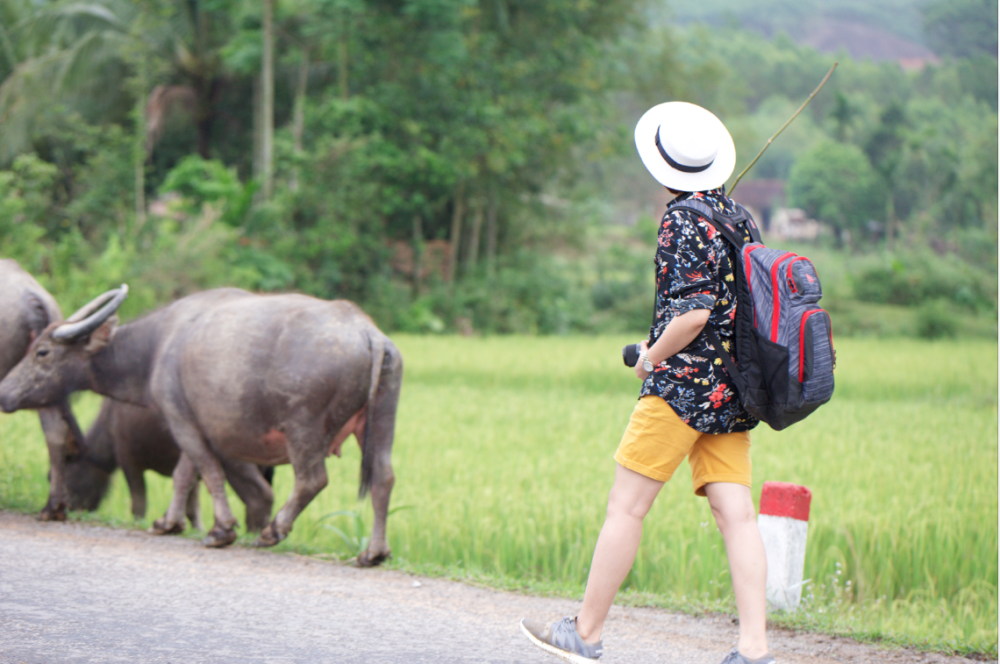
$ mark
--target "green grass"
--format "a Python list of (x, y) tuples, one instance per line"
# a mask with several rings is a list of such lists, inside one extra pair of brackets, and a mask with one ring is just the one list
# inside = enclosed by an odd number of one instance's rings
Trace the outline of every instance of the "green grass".
[[(779, 434), (762, 425), (753, 434), (754, 496), (767, 480), (801, 483), (813, 491), (806, 564), (807, 590), (799, 612), (771, 616), (777, 624), (941, 651), (996, 655), (998, 530), (997, 344), (992, 341), (926, 342), (911, 340), (842, 339), (838, 341), (837, 391), (832, 402), (795, 427)], [(397, 480), (388, 531), (396, 568), (535, 593), (581, 596), (615, 468), (612, 456), (635, 401), (639, 382), (621, 364), (619, 349), (629, 338), (458, 338), (396, 337), (407, 363), (393, 458)], [(691, 611), (734, 611), (724, 549), (705, 500), (693, 497), (686, 463), (665, 487), (646, 520), (643, 544), (619, 601)], [(358, 520), (371, 524), (370, 505), (356, 503), (359, 454), (356, 445), (345, 444), (344, 459), (328, 459), (331, 484), (300, 516), (291, 537), (278, 548), (345, 558), (359, 542)], [(0, 417), (0, 507), (28, 511), (40, 509), (46, 494), (46, 456), (36, 418), (29, 412)], [(117, 524), (130, 524), (127, 490), (119, 474), (96, 519)], [(166, 510), (170, 481), (149, 475), (151, 519)], [(95, 416), (98, 399), (83, 394), (74, 405), (84, 425)], [(291, 468), (281, 467), (274, 479), (279, 502), (291, 491)], [(210, 502), (203, 493), (204, 518), (210, 519)]]

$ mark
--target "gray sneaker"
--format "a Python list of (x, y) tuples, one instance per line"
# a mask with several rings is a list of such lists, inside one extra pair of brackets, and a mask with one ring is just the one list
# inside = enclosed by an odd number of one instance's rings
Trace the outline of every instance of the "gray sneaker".
[(592, 664), (598, 660), (603, 653), (602, 640), (593, 645), (583, 641), (576, 629), (575, 618), (566, 617), (559, 621), (548, 625), (524, 619), (520, 623), (521, 629), (531, 642), (545, 651), (555, 655), (568, 662), (576, 664)]
[(776, 661), (773, 656), (769, 653), (759, 658), (751, 660), (743, 655), (739, 653), (737, 649), (733, 649), (720, 664), (775, 664)]

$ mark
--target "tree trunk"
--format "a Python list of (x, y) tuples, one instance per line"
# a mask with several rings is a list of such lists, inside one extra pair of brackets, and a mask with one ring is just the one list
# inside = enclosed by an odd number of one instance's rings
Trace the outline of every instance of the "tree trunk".
[(894, 237), (896, 233), (896, 224), (894, 204), (894, 198), (891, 187), (887, 199), (886, 241), (887, 250), (891, 252), (894, 247)]
[(422, 219), (420, 215), (414, 215), (413, 220), (413, 237), (412, 241), (413, 255), (413, 273), (412, 278), (413, 294), (414, 300), (420, 296), (421, 283), (422, 263), (424, 244), (422, 226)]
[(481, 197), (474, 197), (473, 202), (474, 210), (473, 214), (472, 225), (468, 246), (465, 258), (465, 274), (472, 274), (476, 268), (480, 241), (480, 236), (484, 214), (484, 205)]
[(458, 261), (461, 245), (461, 233), (462, 221), (465, 211), (464, 189), (465, 185), (465, 181), (459, 181), (455, 190), (453, 213), (451, 222), (450, 243), (450, 251), (447, 270), (446, 281), (451, 282), (455, 281)]
[(293, 125), (292, 129), (295, 153), (302, 153), (302, 141), (304, 129), (304, 109), (306, 98), (308, 82), (309, 67), (310, 65), (308, 51), (302, 50), (302, 58), (299, 68), (299, 73), (296, 90), (293, 114)]
[(486, 232), (486, 257), (487, 273), (489, 277), (493, 276), (495, 269), (498, 230), (497, 226), (498, 204), (499, 206), (496, 178), (492, 178), (489, 186), (488, 203), (486, 218), (487, 225)]
[[(300, 156), (303, 151), (302, 141), (304, 130), (304, 109), (308, 84), (309, 62), (308, 52), (303, 48), (302, 53), (302, 59), (300, 63), (298, 80), (296, 89), (293, 116), (293, 123), (292, 130), (295, 156)], [(290, 184), (291, 191), (297, 191), (299, 187), (300, 168), (296, 163)]]
[(196, 123), (198, 132), (198, 151), (200, 156), (206, 160), (210, 158), (211, 128), (212, 120), (207, 111), (199, 112), (199, 118)]
[[(252, 171), (254, 180), (261, 181), (263, 173), (262, 153), (263, 121), (262, 105), (263, 107), (261, 77), (254, 77), (253, 82), (252, 117)], [(259, 189), (255, 196), (255, 202), (259, 202)]]
[(135, 133), (133, 150), (134, 172), (135, 179), (134, 186), (136, 229), (141, 228), (146, 220), (145, 183), (145, 165), (147, 157), (146, 145), (147, 141), (146, 102), (146, 94), (147, 82), (145, 54), (140, 54), (138, 61), (138, 87), (134, 112), (135, 120)]
[(262, 112), (263, 116), (262, 149), (262, 186), (263, 200), (269, 201), (273, 192), (273, 142), (274, 120), (274, 84), (273, 61), (273, 6), (274, 0), (264, 0), (263, 46), (262, 79)]
[(349, 69), (349, 51), (348, 47), (349, 29), (349, 12), (345, 9), (342, 13), (342, 19), (339, 33), (338, 50), (338, 85), (341, 98), (345, 100), (349, 98), (349, 83), (348, 79)]
[(210, 158), (210, 150), (212, 121), (214, 117), (212, 106), (215, 89), (214, 78), (211, 68), (206, 66), (208, 60), (206, 55), (208, 38), (207, 34), (208, 28), (206, 18), (200, 4), (196, 2), (191, 2), (187, 4), (190, 9), (195, 32), (195, 74), (193, 78), (192, 85), (196, 95), (195, 112), (195, 118), (198, 134), (198, 145), (199, 155), (206, 160)]

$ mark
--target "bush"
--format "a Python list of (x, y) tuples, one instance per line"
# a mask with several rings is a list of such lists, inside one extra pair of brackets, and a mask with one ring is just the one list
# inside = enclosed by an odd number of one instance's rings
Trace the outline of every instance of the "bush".
[(917, 319), (917, 335), (922, 338), (929, 339), (954, 338), (959, 332), (959, 322), (949, 306), (947, 301), (938, 299), (924, 303), (918, 310)]
[(569, 278), (573, 271), (558, 265), (553, 258), (522, 252), (506, 265), (498, 268), (494, 276), (480, 274), (467, 277), (458, 284), (453, 300), (449, 305), (443, 297), (438, 303), (450, 310), (453, 326), (461, 317), (470, 320), (475, 330), (493, 333), (561, 334), (587, 329), (591, 308), (581, 288)]
[(160, 194), (175, 193), (183, 197), (187, 214), (194, 214), (200, 211), (205, 204), (214, 204), (220, 207), (221, 220), (231, 226), (240, 226), (249, 209), (256, 186), (252, 183), (245, 185), (240, 181), (234, 168), (228, 168), (218, 160), (206, 160), (197, 155), (192, 155), (184, 158), (168, 173), (159, 189)]
[(34, 273), (42, 267), (41, 257), (37, 250), (38, 243), (45, 235), (44, 224), (50, 208), (49, 195), (56, 173), (56, 167), (39, 159), (33, 153), (16, 157), (11, 171), (0, 171), (0, 236), (3, 240), (2, 256), (18, 260), (24, 269)]
[(445, 324), (432, 310), (431, 299), (423, 298), (416, 301), (400, 316), (396, 326), (400, 331), (410, 333), (441, 333), (445, 331)]
[(595, 312), (592, 320), (594, 328), (602, 332), (618, 332), (638, 334), (648, 331), (653, 316), (654, 296), (654, 271), (652, 259), (658, 236), (659, 222), (651, 217), (639, 218), (636, 226), (601, 250), (592, 258), (588, 258), (582, 267), (596, 269), (596, 279), (590, 287), (590, 298)]
[(970, 313), (943, 300), (933, 300), (919, 307), (907, 307), (896, 305), (866, 303), (856, 300), (836, 298), (824, 298), (822, 305), (831, 315), (835, 344), (838, 338), (855, 337), (981, 338), (997, 339), (997, 318)]
[(981, 268), (995, 272), (998, 267), (998, 245), (997, 230), (994, 226), (992, 230), (981, 228), (968, 228), (958, 229), (950, 234), (949, 238), (955, 245), (958, 256), (968, 263)]
[(855, 297), (863, 302), (912, 306), (921, 306), (932, 300), (944, 299), (968, 310), (983, 313), (995, 312), (997, 305), (997, 273), (978, 269), (954, 255), (938, 256), (928, 251), (876, 258), (868, 262), (854, 274), (853, 287)]

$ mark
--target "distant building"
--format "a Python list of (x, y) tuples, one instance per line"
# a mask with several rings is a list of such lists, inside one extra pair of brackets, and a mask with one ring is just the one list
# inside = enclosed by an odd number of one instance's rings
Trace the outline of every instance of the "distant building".
[(822, 229), (822, 224), (815, 220), (809, 219), (803, 210), (795, 208), (781, 208), (774, 211), (768, 231), (770, 235), (782, 239), (811, 241), (818, 237)]
[(765, 230), (769, 230), (771, 219), (774, 211), (785, 206), (785, 181), (780, 179), (758, 179), (754, 180), (741, 181), (736, 190), (734, 199), (749, 210), (759, 225)]

